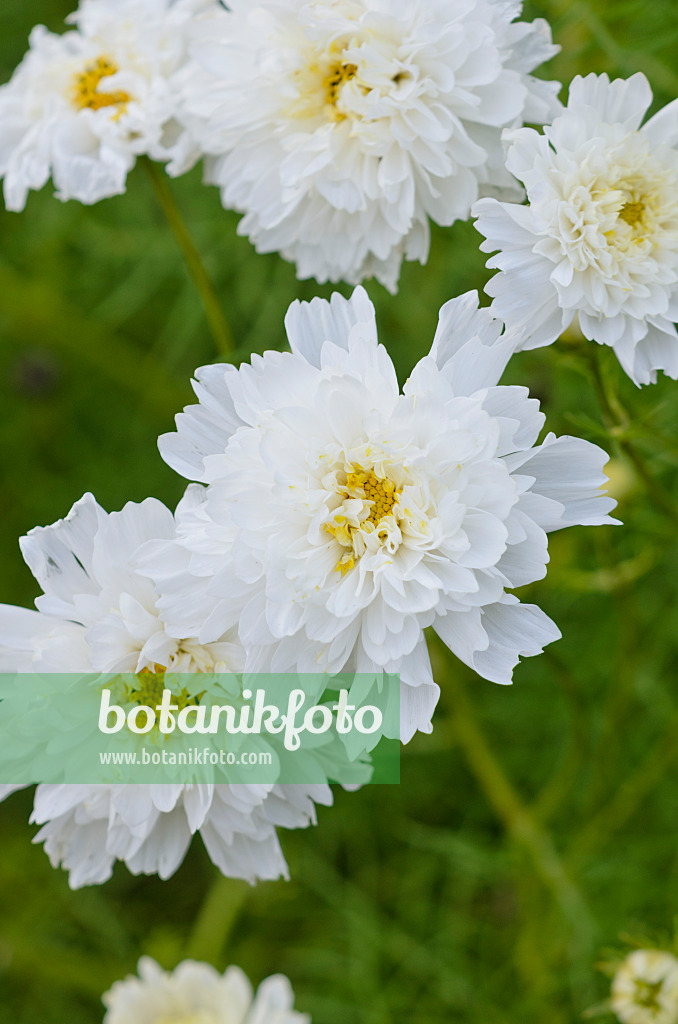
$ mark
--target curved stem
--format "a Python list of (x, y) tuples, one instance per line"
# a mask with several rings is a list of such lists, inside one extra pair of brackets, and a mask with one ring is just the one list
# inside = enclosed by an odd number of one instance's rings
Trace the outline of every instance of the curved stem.
[(167, 220), (183, 256), (188, 271), (201, 297), (209, 325), (220, 354), (227, 357), (235, 348), (234, 339), (211, 280), (186, 226), (171, 189), (166, 175), (159, 166), (148, 158), (144, 157), (142, 162), (148, 174)]
[(583, 947), (591, 947), (595, 927), (585, 899), (567, 872), (548, 832), (541, 827), (523, 802), (494, 755), (475, 717), (471, 704), (453, 669), (449, 676), (453, 693), (454, 725), (457, 738), (469, 765), (492, 807), (511, 837), (526, 850), (537, 873), (550, 891)]

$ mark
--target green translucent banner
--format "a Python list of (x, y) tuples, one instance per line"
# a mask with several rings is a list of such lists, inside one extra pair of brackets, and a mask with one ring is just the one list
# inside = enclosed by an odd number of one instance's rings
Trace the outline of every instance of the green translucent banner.
[(28, 673), (0, 675), (0, 783), (26, 786), (35, 783), (95, 784), (176, 784), (225, 783), (282, 784), (335, 782), (347, 785), (399, 782), (399, 676), (378, 673), (329, 676), (322, 674), (191, 674), (142, 672), (135, 674), (76, 674)]

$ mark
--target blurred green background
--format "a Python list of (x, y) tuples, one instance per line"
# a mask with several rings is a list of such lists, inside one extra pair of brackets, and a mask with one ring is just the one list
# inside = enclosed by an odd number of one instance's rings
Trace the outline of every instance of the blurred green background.
[[(563, 630), (564, 640), (517, 670), (513, 688), (494, 687), (433, 650), (442, 693), (433, 736), (416, 738), (402, 753), (402, 785), (336, 794), (336, 808), (321, 810), (318, 829), (281, 835), (293, 881), (257, 886), (219, 882), (198, 840), (174, 879), (133, 878), (121, 867), (107, 886), (71, 893), (64, 873), (52, 870), (41, 848), (30, 845), (30, 793), (17, 794), (0, 807), (0, 1024), (83, 1024), (102, 1020), (99, 994), (149, 952), (169, 968), (188, 953), (243, 966), (255, 983), (277, 970), (292, 977), (299, 1009), (312, 1013), (314, 1024), (570, 1024), (606, 995), (607, 983), (594, 967), (600, 951), (623, 932), (668, 930), (677, 911), (678, 705), (677, 517), (678, 384), (668, 380), (639, 391), (622, 376), (614, 359), (603, 359), (603, 373), (631, 415), (629, 428), (610, 437), (596, 401), (586, 349), (563, 343), (514, 360), (506, 380), (528, 384), (543, 403), (551, 430), (585, 435), (613, 452), (612, 478), (625, 528), (577, 529), (552, 537), (549, 577), (520, 595), (543, 606)], [(127, 195), (88, 208), (33, 193), (23, 215), (0, 213), (1, 565), (0, 602), (30, 604), (37, 590), (16, 546), (22, 532), (60, 517), (88, 489), (110, 510), (152, 494), (174, 505), (184, 487), (157, 455), (156, 439), (191, 396), (188, 380), (193, 368), (217, 358), (204, 316), (143, 167), (131, 174)], [(218, 290), (239, 347), (235, 359), (285, 344), (282, 318), (291, 300), (329, 294), (331, 289), (295, 280), (293, 269), (274, 256), (257, 257), (197, 171), (171, 186)], [(526, 7), (526, 17), (546, 16), (564, 50), (545, 73), (566, 82), (577, 72), (647, 73), (660, 106), (677, 95), (678, 10), (674, 0), (580, 3), (550, 0)], [(397, 298), (370, 282), (382, 334), (403, 379), (429, 346), (442, 302), (487, 280), (476, 234), (468, 223), (435, 233), (429, 265), (405, 265)], [(0, 7), (0, 60), (4, 81), (21, 58), (33, 23), (60, 30), (69, 0), (6, 0)], [(627, 454), (642, 458), (640, 479)]]

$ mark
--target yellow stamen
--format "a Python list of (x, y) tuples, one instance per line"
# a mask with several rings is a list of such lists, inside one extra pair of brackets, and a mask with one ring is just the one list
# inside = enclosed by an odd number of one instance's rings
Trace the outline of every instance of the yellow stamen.
[(326, 104), (332, 106), (336, 106), (341, 87), (357, 75), (358, 69), (355, 64), (337, 62), (331, 65), (325, 78), (324, 84), (326, 95)]
[(394, 483), (386, 478), (378, 478), (373, 470), (368, 473), (357, 466), (355, 471), (348, 474), (346, 486), (349, 493), (356, 492), (362, 497), (371, 502), (372, 506), (367, 521), (377, 526), (385, 516), (390, 514), (396, 502), (400, 492), (396, 490)]
[[(341, 488), (346, 498), (361, 499), (369, 503), (369, 514), (355, 526), (347, 521), (347, 516), (341, 512), (337, 512), (329, 523), (324, 526), (325, 531), (333, 536), (343, 546), (350, 549), (342, 558), (335, 568), (344, 575), (355, 566), (356, 544), (356, 535), (360, 532), (369, 534), (378, 531), (378, 538), (383, 541), (388, 538), (388, 530), (382, 526), (383, 520), (391, 515), (401, 493), (391, 479), (378, 477), (373, 470), (366, 470), (356, 465), (346, 476), (346, 484)], [(360, 546), (357, 551), (358, 556), (362, 553)]]
[(109, 92), (99, 92), (99, 86), (102, 80), (117, 73), (118, 67), (106, 57), (99, 57), (95, 62), (85, 67), (84, 71), (75, 76), (72, 95), (72, 100), (77, 109), (89, 108), (94, 110), (114, 106), (120, 108), (116, 114), (120, 115), (131, 98), (127, 92), (120, 90), (116, 90)]

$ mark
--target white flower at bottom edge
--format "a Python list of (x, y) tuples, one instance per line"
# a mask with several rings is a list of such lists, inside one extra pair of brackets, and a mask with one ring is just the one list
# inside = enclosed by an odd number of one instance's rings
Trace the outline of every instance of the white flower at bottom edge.
[(492, 310), (521, 335), (521, 347), (533, 348), (552, 343), (576, 318), (586, 338), (613, 348), (625, 372), (637, 384), (655, 383), (659, 369), (674, 379), (678, 377), (678, 334), (674, 325), (678, 315), (678, 99), (640, 126), (653, 97), (650, 87), (642, 73), (625, 80), (610, 81), (606, 75), (578, 77), (571, 83), (567, 107), (541, 135), (529, 128), (506, 135), (512, 143), (507, 160), (508, 169), (525, 184), (529, 201), (527, 207), (484, 198), (473, 207), (477, 230), (487, 239), (480, 247), (487, 252), (499, 251), (486, 265), (500, 269), (485, 288), (493, 297)]
[[(444, 305), (431, 352), (416, 365), (401, 395), (392, 361), (377, 339), (373, 308), (365, 292), (358, 288), (352, 298), (292, 304), (286, 322), (292, 353), (269, 352), (238, 368), (217, 365), (199, 369), (195, 387), (200, 403), (177, 417), (178, 432), (160, 438), (161, 455), (181, 475), (208, 484), (197, 504), (176, 517), (178, 543), (191, 553), (190, 573), (215, 601), (211, 616), (197, 615), (192, 627), (202, 642), (209, 642), (237, 612), (249, 671), (400, 672), (402, 740), (408, 741), (417, 729), (428, 731), (439, 692), (432, 675), (423, 631), (431, 625), (453, 653), (487, 679), (508, 684), (519, 657), (533, 655), (561, 635), (549, 618), (535, 605), (523, 605), (505, 591), (544, 577), (548, 558), (546, 532), (573, 525), (607, 523), (615, 502), (600, 495), (606, 452), (582, 439), (549, 435), (535, 447), (544, 419), (525, 388), (496, 386), (514, 347), (472, 292)], [(175, 577), (175, 594), (166, 589), (159, 605), (169, 617), (182, 601), (180, 576)], [(155, 563), (160, 574), (177, 542), (157, 545)]]
[(207, 179), (221, 188), (223, 204), (245, 214), (239, 228), (261, 252), (277, 251), (296, 264), (298, 277), (355, 283), (372, 275), (395, 292), (402, 259), (426, 261), (429, 247), (429, 219), (444, 226), (468, 217), (472, 202), (482, 193), (517, 195), (521, 192), (505, 169), (501, 129), (551, 119), (557, 108), (558, 83), (536, 80), (529, 72), (556, 53), (547, 21), (519, 22), (522, 4), (475, 0), (278, 0), (274, 3), (234, 0), (193, 21), (192, 63), (183, 71), (182, 116), (208, 154)]
[(107, 1009), (103, 1024), (310, 1024), (310, 1017), (294, 1010), (294, 994), (287, 977), (276, 974), (262, 982), (255, 994), (245, 974), (237, 967), (231, 966), (222, 974), (209, 964), (189, 960), (181, 962), (171, 974), (161, 969), (150, 957), (142, 957), (138, 964), (139, 977), (131, 976), (115, 983), (102, 999)]
[(84, 0), (71, 19), (78, 27), (59, 36), (38, 25), (30, 35), (30, 48), (9, 83), (0, 87), (0, 168), (7, 208), (18, 212), (24, 208), (29, 190), (39, 190), (52, 177), (59, 199), (75, 199), (89, 204), (125, 191), (127, 175), (141, 153), (162, 161), (174, 159), (186, 167), (201, 154), (194, 141), (176, 119), (177, 99), (171, 80), (187, 59), (186, 29), (195, 11), (208, 5), (204, 0)]
[(670, 952), (658, 950), (635, 950), (625, 960), (615, 975), (612, 983), (611, 1002), (612, 1010), (623, 1024), (676, 1024), (678, 1020), (678, 959)]
[[(188, 673), (240, 671), (244, 657), (236, 636), (226, 629), (215, 642), (204, 645), (174, 621), (174, 637), (158, 609), (160, 591), (135, 568), (139, 549), (153, 541), (174, 538), (174, 515), (155, 499), (129, 504), (120, 512), (107, 514), (89, 493), (76, 503), (67, 517), (51, 526), (34, 529), (20, 542), (24, 556), (45, 594), (37, 599), (38, 612), (0, 604), (0, 671), (54, 673), (171, 671)], [(157, 873), (165, 879), (177, 870), (195, 833), (199, 832), (211, 858), (223, 874), (251, 881), (288, 876), (275, 827), (300, 828), (315, 823), (315, 803), (331, 805), (331, 787), (322, 784), (294, 785), (245, 784), (227, 785), (41, 785), (37, 788), (32, 821), (43, 826), (35, 841), (42, 841), (53, 865), (68, 869), (71, 887), (102, 883), (110, 877), (116, 860), (124, 861), (131, 873)], [(20, 787), (2, 785), (0, 799)], [(191, 590), (186, 590), (183, 601), (191, 606)]]

